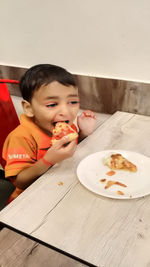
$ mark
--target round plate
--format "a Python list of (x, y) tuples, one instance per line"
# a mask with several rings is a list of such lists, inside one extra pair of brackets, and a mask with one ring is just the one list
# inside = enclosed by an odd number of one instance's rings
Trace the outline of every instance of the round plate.
[[(130, 199), (142, 197), (150, 194), (150, 158), (147, 157), (139, 153), (129, 151), (119, 150), (105, 150), (90, 155), (83, 159), (79, 164), (77, 168), (77, 175), (80, 181), (86, 188), (95, 193), (106, 197), (118, 199)], [(137, 172), (133, 172), (121, 170), (117, 170), (113, 176), (108, 176), (106, 173), (110, 171), (110, 168), (104, 165), (103, 159), (108, 157), (112, 154), (116, 154), (118, 153), (137, 166)], [(110, 187), (106, 189), (104, 188), (109, 180), (117, 181), (126, 185), (126, 187), (121, 186), (115, 184)], [(119, 195), (116, 191), (121, 191), (124, 195)], [(101, 179), (106, 179), (106, 182), (101, 182)]]

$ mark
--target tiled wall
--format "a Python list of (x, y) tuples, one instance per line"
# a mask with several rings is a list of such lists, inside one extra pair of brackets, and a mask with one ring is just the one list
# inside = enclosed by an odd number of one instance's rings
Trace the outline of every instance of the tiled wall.
[[(117, 110), (136, 113), (146, 115), (150, 115), (150, 84), (143, 83), (130, 81), (126, 81), (114, 79), (110, 79), (93, 77), (81, 75), (75, 75), (78, 84), (80, 97), (81, 101), (81, 109), (90, 109), (97, 112), (104, 113), (112, 114)], [(26, 69), (14, 67), (2, 66), (0, 64), (0, 78), (9, 79), (19, 79), (26, 70)], [(18, 90), (18, 85), (9, 86), (10, 93), (13, 95), (20, 95), (19, 88)]]

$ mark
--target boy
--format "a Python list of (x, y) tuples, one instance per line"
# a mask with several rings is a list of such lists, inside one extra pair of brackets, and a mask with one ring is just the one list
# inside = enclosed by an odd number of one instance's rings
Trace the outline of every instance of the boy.
[[(3, 157), (6, 161), (5, 172), (5, 177), (10, 179), (16, 187), (20, 189), (16, 195), (30, 185), (53, 165), (72, 156), (75, 151), (77, 143), (75, 139), (68, 144), (68, 138), (66, 137), (61, 138), (57, 144), (51, 145), (52, 131), (57, 122), (67, 122), (73, 129), (77, 129), (73, 123), (77, 115), (79, 108), (79, 102), (78, 89), (72, 74), (60, 67), (48, 64), (41, 64), (32, 67), (25, 73), (20, 82), (20, 88), (23, 99), (22, 103), (24, 114), (21, 115), (20, 124), (16, 129), (9, 134), (5, 141), (3, 149)], [(86, 111), (76, 118), (79, 129), (79, 140), (81, 140), (93, 132), (95, 127), (96, 117), (92, 111)]]

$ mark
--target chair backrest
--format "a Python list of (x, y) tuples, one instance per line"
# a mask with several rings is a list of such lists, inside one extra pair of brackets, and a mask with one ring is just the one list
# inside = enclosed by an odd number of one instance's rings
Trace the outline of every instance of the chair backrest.
[(5, 163), (5, 162), (2, 157), (2, 150), (4, 142), (8, 134), (20, 124), (19, 119), (18, 117), (12, 101), (11, 99), (7, 85), (7, 83), (14, 84), (19, 84), (19, 81), (16, 80), (0, 79), (0, 163), (4, 169)]

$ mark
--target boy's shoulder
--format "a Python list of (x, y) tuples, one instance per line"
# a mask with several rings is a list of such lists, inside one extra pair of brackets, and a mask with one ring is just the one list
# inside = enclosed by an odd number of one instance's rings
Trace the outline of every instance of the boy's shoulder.
[(15, 138), (20, 137), (25, 137), (29, 138), (31, 137), (33, 132), (34, 132), (34, 125), (32, 121), (32, 124), (29, 120), (28, 122), (28, 118), (23, 114), (22, 113), (20, 120), (20, 124), (13, 130), (8, 134), (7, 138), (9, 139), (13, 137), (13, 138), (17, 137)]
[(13, 136), (15, 137), (24, 136), (28, 135), (29, 133), (29, 131), (24, 127), (20, 124), (21, 125), (18, 125), (15, 129), (11, 131), (8, 135), (9, 138)]
[(22, 139), (23, 139), (34, 144), (36, 143), (41, 146), (48, 144), (50, 144), (51, 137), (47, 135), (35, 124), (33, 120), (29, 118), (24, 114), (22, 114), (20, 118), (20, 125), (15, 128), (12, 132), (10, 132), (5, 141), (7, 141), (4, 143), (10, 143), (8, 142), (15, 140), (17, 143), (17, 138), (20, 143)]

